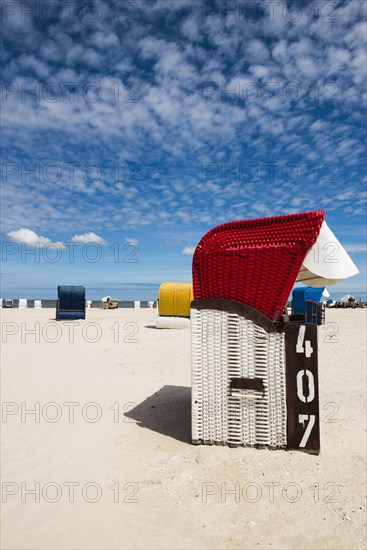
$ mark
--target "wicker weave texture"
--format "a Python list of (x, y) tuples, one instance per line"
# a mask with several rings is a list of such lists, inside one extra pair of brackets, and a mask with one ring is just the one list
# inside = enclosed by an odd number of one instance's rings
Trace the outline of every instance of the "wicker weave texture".
[(237, 301), (251, 306), (263, 313), (271, 319), (278, 320), (284, 308), (307, 252), (316, 241), (324, 218), (324, 210), (227, 223), (210, 230), (201, 240), (196, 248), (193, 260), (193, 286), (195, 299), (212, 298), (219, 298)]
[[(282, 333), (269, 333), (249, 320), (235, 314), (216, 310), (201, 310), (191, 309), (192, 351), (192, 442), (212, 444), (247, 445), (251, 446), (262, 445), (274, 448), (286, 448), (286, 417), (285, 356), (285, 339)], [(259, 378), (263, 380), (264, 392), (252, 390), (231, 390), (230, 383), (232, 378)]]

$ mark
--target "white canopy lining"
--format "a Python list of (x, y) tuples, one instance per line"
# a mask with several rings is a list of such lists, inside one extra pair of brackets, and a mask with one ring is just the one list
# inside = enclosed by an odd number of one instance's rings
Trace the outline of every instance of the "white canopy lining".
[(358, 273), (359, 271), (344, 248), (324, 221), (321, 227), (317, 240), (307, 253), (299, 273), (296, 281), (312, 287), (321, 287), (335, 284)]

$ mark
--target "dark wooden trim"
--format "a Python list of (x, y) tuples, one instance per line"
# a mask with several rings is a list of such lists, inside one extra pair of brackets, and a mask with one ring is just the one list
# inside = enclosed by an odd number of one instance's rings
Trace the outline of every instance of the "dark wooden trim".
[(258, 391), (264, 393), (265, 389), (263, 379), (259, 378), (247, 378), (241, 377), (243, 378), (232, 378), (230, 382), (230, 389), (236, 389), (251, 390)]
[[(309, 341), (313, 349), (311, 356), (307, 358), (304, 353), (297, 353), (296, 348), (300, 325), (293, 324), (286, 333), (285, 346), (286, 344), (286, 389), (287, 411), (287, 449), (292, 450), (299, 450), (314, 454), (319, 454), (320, 450), (319, 405), (318, 362), (318, 352), (317, 325), (311, 324), (303, 324), (305, 327), (305, 333), (304, 342)], [(307, 382), (306, 369), (312, 374), (314, 386), (314, 398), (310, 401), (303, 402), (298, 396), (297, 389), (297, 374), (303, 371), (302, 382), (307, 397), (309, 387)], [(315, 415), (315, 423), (310, 433), (306, 446), (300, 448), (300, 443), (303, 437), (308, 422), (306, 420), (303, 426), (299, 419), (299, 415)]]
[(274, 325), (282, 324), (274, 322), (262, 313), (248, 305), (238, 302), (226, 299), (210, 298), (205, 299), (193, 300), (191, 303), (191, 308), (199, 310), (206, 309), (212, 309), (229, 313), (234, 313), (252, 321), (257, 325), (269, 332)]
[(296, 322), (279, 322), (273, 321), (262, 313), (249, 305), (230, 300), (214, 298), (208, 298), (193, 300), (190, 307), (198, 310), (211, 309), (228, 313), (234, 313), (251, 321), (268, 332), (279, 332), (277, 333), (292, 331), (294, 327), (299, 327), (300, 321)]

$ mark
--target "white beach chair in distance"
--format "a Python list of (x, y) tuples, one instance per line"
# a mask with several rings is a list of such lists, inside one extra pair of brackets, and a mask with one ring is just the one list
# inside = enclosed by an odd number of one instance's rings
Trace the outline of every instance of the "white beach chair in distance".
[(141, 302), (139, 301), (134, 301), (134, 308), (137, 309), (135, 308), (140, 308), (141, 306)]
[(34, 300), (34, 309), (41, 309), (42, 307), (42, 301), (40, 300)]
[(27, 304), (27, 299), (19, 299), (19, 309), (23, 309), (28, 307)]
[(92, 301), (90, 300), (86, 300), (86, 306), (87, 308), (91, 308), (92, 304)]
[(148, 301), (148, 308), (154, 308), (154, 301)]
[(190, 328), (190, 304), (193, 298), (192, 283), (165, 282), (160, 285), (159, 290), (157, 306), (157, 311), (158, 315), (156, 323), (156, 329), (177, 329)]

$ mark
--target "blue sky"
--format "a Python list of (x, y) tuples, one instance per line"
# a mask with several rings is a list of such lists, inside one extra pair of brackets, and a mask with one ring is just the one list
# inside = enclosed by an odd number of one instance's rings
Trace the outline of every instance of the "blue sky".
[(356, 262), (361, 274), (328, 290), (336, 296), (347, 291), (360, 295), (365, 292), (366, 253), (365, 196), (366, 184), (365, 155), (366, 3), (361, 0), (305, 2), (268, 1), (235, 2), (188, 0), (57, 2), (10, 1), (2, 3), (3, 57), (2, 90), (2, 224), (3, 297), (54, 297), (57, 284), (85, 284), (90, 298), (99, 298), (102, 291), (124, 299), (155, 298), (157, 285), (165, 280), (190, 281), (192, 252), (202, 235), (215, 225), (227, 221), (324, 208), (328, 224)]

